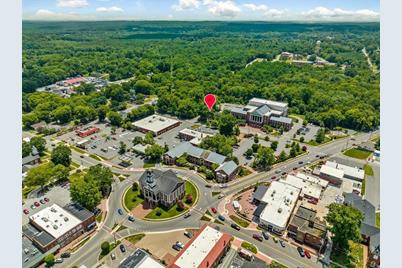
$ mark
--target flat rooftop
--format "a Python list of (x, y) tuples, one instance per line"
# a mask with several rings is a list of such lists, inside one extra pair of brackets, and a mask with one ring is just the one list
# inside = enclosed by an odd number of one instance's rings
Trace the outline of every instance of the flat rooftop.
[(54, 205), (45, 208), (40, 211), (29, 217), (31, 221), (35, 223), (38, 226), (56, 239), (60, 237), (81, 223), (81, 220), (74, 216), (66, 210), (56, 204), (52, 204)]
[(269, 187), (261, 201), (262, 202), (267, 204), (261, 214), (260, 217), (261, 220), (268, 222), (280, 228), (286, 228), (287, 223), (290, 216), (296, 204), (298, 198), (301, 191), (300, 189), (292, 185), (282, 181), (273, 181)]
[(249, 101), (248, 105), (257, 106), (263, 105), (265, 104), (271, 107), (272, 106), (278, 107), (285, 108), (288, 106), (288, 103), (275, 101), (265, 99), (257, 98), (253, 98)]
[(344, 171), (340, 170), (336, 168), (325, 164), (326, 165), (322, 165), (320, 169), (320, 173), (324, 174), (340, 179), (342, 179), (344, 175)]
[(348, 176), (361, 180), (363, 180), (365, 173), (363, 169), (357, 167), (353, 167), (346, 165), (340, 164), (336, 162), (332, 161), (327, 161), (325, 165), (330, 166), (339, 170), (341, 170), (344, 172), (344, 176)]
[(172, 267), (189, 268), (193, 268), (200, 267), (205, 261), (210, 262), (210, 265), (215, 262), (216, 259), (229, 241), (231, 236), (223, 233), (207, 225), (205, 225), (196, 235), (192, 240), (190, 240), (176, 258), (176, 260), (172, 266)]
[(314, 198), (318, 199), (320, 198), (323, 187), (322, 187), (318, 184), (298, 177), (293, 175), (289, 174), (284, 181), (285, 182), (291, 185), (301, 189), (301, 194), (303, 195), (307, 195)]
[(152, 115), (132, 123), (135, 126), (156, 133), (169, 127), (178, 123), (179, 121), (177, 120), (158, 115)]
[(141, 249), (138, 249), (120, 263), (118, 267), (121, 268), (163, 268), (164, 266), (149, 256), (145, 251)]

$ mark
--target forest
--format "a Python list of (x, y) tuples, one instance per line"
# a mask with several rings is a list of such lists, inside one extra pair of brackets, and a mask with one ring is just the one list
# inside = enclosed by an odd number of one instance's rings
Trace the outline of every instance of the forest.
[[(207, 117), (208, 113), (202, 100), (206, 93), (216, 94), (219, 102), (245, 103), (253, 96), (288, 102), (292, 114), (304, 115), (309, 122), (330, 128), (338, 126), (366, 131), (379, 127), (380, 91), (380, 74), (371, 69), (362, 51), (364, 47), (378, 70), (380, 66), (379, 50), (380, 46), (379, 23), (308, 23), (222, 22), (38, 22), (23, 21), (23, 87), (23, 122), (25, 126), (44, 120), (64, 123), (74, 120), (84, 122), (109, 115), (119, 124), (124, 124), (115, 112), (125, 108), (125, 104), (135, 95), (158, 95), (157, 111), (182, 118)], [(35, 93), (35, 89), (75, 75), (105, 77), (111, 81), (134, 77), (133, 81), (120, 85), (111, 85), (98, 92), (89, 87), (83, 88), (70, 98), (64, 99), (51, 93)], [(284, 51), (305, 55), (315, 55), (337, 64), (333, 66), (318, 67), (309, 65), (298, 66), (283, 62), (270, 62), (279, 54)], [(134, 111), (127, 120), (134, 120), (151, 111)], [(268, 61), (254, 63), (246, 68), (246, 64), (257, 58), (263, 58)]]

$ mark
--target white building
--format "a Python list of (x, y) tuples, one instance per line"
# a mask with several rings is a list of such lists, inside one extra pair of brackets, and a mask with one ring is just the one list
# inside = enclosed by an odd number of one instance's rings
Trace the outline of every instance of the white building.
[(273, 181), (264, 195), (260, 202), (266, 206), (264, 208), (259, 216), (259, 225), (264, 228), (276, 233), (281, 234), (286, 230), (290, 218), (296, 205), (298, 199), (301, 192), (301, 189), (294, 186), (283, 181)]
[(201, 143), (202, 139), (209, 136), (213, 136), (213, 135), (190, 129), (186, 128), (180, 131), (179, 132), (179, 137), (184, 140), (189, 142), (194, 145), (197, 146)]
[(328, 182), (315, 177), (309, 176), (303, 173), (296, 173), (298, 174), (294, 175), (289, 174), (286, 178), (286, 180), (280, 180), (287, 183), (300, 189), (301, 189), (301, 196), (302, 196), (316, 202), (320, 199), (322, 193), (328, 184)]
[(365, 174), (364, 170), (357, 167), (353, 167), (337, 163), (333, 161), (328, 161), (323, 165), (321, 166), (319, 176), (327, 180), (331, 183), (336, 185), (340, 185), (344, 179), (350, 179), (355, 180), (361, 182), (364, 178)]
[(180, 125), (181, 122), (177, 120), (165, 117), (158, 115), (152, 115), (132, 123), (134, 126), (138, 128), (138, 130), (144, 133), (151, 132), (156, 136), (157, 136)]

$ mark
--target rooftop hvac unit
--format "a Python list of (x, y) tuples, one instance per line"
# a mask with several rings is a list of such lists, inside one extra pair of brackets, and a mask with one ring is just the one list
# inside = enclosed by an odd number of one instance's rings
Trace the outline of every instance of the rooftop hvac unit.
[(282, 212), (282, 208), (278, 208), (278, 213), (281, 213)]
[(58, 228), (58, 226), (57, 225), (53, 225), (53, 229), (57, 230)]
[(44, 217), (42, 217), (42, 219), (44, 222), (48, 222), (48, 219)]
[(64, 221), (66, 222), (70, 220), (69, 219), (68, 217), (64, 217)]

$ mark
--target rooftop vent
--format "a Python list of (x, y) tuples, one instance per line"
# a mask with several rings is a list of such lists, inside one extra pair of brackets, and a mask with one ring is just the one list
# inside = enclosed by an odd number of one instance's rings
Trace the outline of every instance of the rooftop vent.
[(278, 208), (278, 213), (281, 213), (282, 212), (282, 208)]
[(58, 226), (57, 225), (53, 225), (53, 229), (57, 230), (58, 228)]
[(68, 217), (64, 217), (64, 221), (66, 222), (69, 221)]

